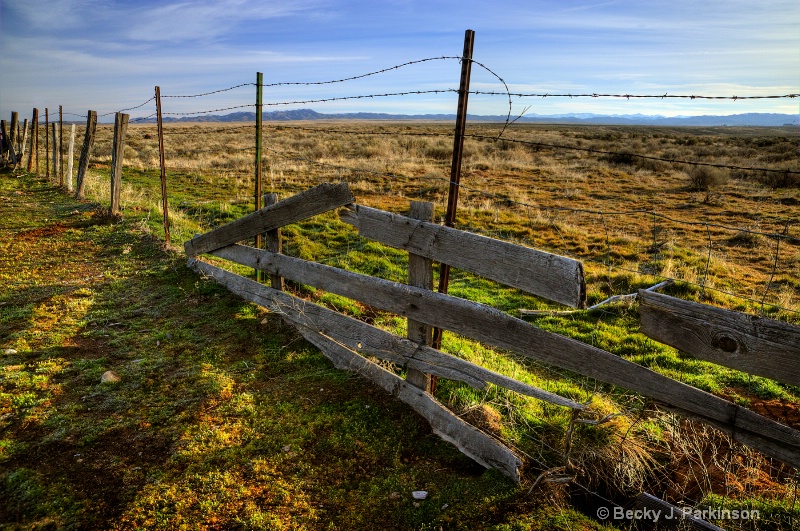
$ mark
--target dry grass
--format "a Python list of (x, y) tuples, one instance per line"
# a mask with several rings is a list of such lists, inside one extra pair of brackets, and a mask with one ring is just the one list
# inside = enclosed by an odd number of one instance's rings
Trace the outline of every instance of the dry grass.
[[(600, 299), (625, 289), (630, 273), (668, 277), (797, 311), (800, 286), (800, 216), (795, 208), (800, 202), (797, 185), (775, 189), (775, 184), (792, 184), (785, 174), (717, 170), (635, 158), (636, 153), (668, 159), (797, 170), (797, 147), (791, 131), (780, 128), (749, 128), (689, 129), (557, 126), (515, 126), (505, 134), (508, 140), (493, 140), (498, 128), (490, 125), (472, 125), (468, 133), (493, 139), (466, 139), (458, 226), (586, 260), (591, 277), (590, 296)], [(360, 203), (405, 212), (410, 200), (432, 200), (440, 217), (446, 203), (452, 144), (450, 123), (314, 123), (266, 124), (264, 136), (264, 189), (285, 196), (323, 181), (347, 180)], [(187, 212), (203, 206), (216, 210), (253, 207), (254, 128), (250, 125), (218, 124), (169, 124), (165, 140), (170, 192), (182, 198), (177, 206)], [(126, 164), (144, 175), (157, 175), (157, 141), (153, 125), (131, 125), (126, 150)], [(100, 126), (94, 160), (100, 166), (110, 164), (111, 126)], [(757, 304), (705, 290), (706, 301), (741, 309), (762, 310)], [(617, 152), (607, 155), (515, 143), (511, 139)], [(222, 219), (193, 215), (200, 226), (210, 226)], [(777, 239), (741, 230), (790, 236), (779, 244)], [(136, 175), (131, 182), (146, 185)]]
[[(638, 288), (664, 276), (684, 280), (679, 295), (743, 311), (760, 312), (762, 299), (789, 311), (764, 307), (765, 314), (797, 322), (800, 305), (800, 238), (797, 187), (778, 187), (762, 173), (734, 172), (703, 190), (694, 185), (691, 166), (640, 159), (633, 154), (744, 166), (797, 169), (796, 148), (790, 132), (782, 129), (675, 129), (592, 127), (516, 126), (506, 134), (509, 139), (619, 152), (613, 156), (471, 137), (467, 140), (457, 225), (465, 229), (580, 258), (586, 262), (590, 303)], [(440, 217), (446, 204), (452, 143), (450, 123), (315, 123), (267, 124), (264, 137), (264, 190), (285, 197), (324, 181), (348, 181), (359, 203), (405, 213), (411, 200), (433, 201)], [(601, 425), (577, 427), (572, 438), (570, 460), (581, 483), (627, 493), (650, 489), (678, 502), (722, 494), (736, 500), (758, 495), (787, 500), (794, 485), (768, 461), (732, 444), (718, 433), (689, 424), (673, 430), (669, 422), (649, 412), (638, 419), (626, 414)], [(168, 181), (175, 242), (253, 210), (253, 127), (241, 124), (170, 124), (166, 138)], [(438, 396), (480, 426), (553, 463), (564, 457), (543, 447), (545, 443), (559, 450), (569, 416), (496, 391), (480, 396), (446, 382)], [(537, 321), (535, 325), (591, 343), (717, 394), (727, 393), (739, 376), (676, 358), (637, 340), (625, 345), (636, 325), (628, 310), (595, 318)], [(398, 256), (357, 241), (333, 216), (324, 216), (307, 227), (287, 230), (290, 254), (403, 281), (404, 270)], [(149, 211), (150, 222), (142, 222), (154, 231), (160, 218), (155, 126), (133, 124), (129, 130), (122, 204), (129, 210)], [(445, 349), (501, 372), (566, 395), (584, 391), (535, 367), (509, 362), (502, 353), (450, 339)], [(90, 196), (106, 198), (111, 127), (100, 127), (90, 183)], [(592, 412), (600, 415), (625, 409), (625, 397), (602, 393), (593, 396)], [(456, 283), (460, 296), (495, 304), (502, 299), (483, 284), (471, 287)], [(796, 405), (797, 390), (772, 384), (757, 383), (769, 397), (786, 397)], [(338, 299), (305, 293), (356, 316), (372, 311)], [(510, 312), (531, 299), (508, 297), (501, 308)], [(491, 137), (498, 132), (492, 125), (477, 125), (469, 133)], [(759, 477), (764, 481), (732, 482), (730, 470), (742, 477)], [(396, 326), (391, 320), (368, 315), (384, 328)], [(790, 236), (778, 243), (775, 232)], [(729, 459), (720, 473), (719, 459)]]

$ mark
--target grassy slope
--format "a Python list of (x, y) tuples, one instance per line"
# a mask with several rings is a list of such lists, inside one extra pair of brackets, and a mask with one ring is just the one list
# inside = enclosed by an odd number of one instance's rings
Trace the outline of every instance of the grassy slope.
[[(586, 529), (597, 525), (570, 510), (548, 508), (542, 495), (535, 503), (497, 474), (484, 471), (430, 433), (428, 426), (403, 406), (360, 379), (339, 371), (275, 318), (189, 273), (180, 254), (165, 249), (136, 223), (109, 224), (94, 205), (75, 202), (39, 178), (0, 175), (0, 384), (0, 527), (7, 529), (51, 528), (94, 529), (292, 529), (421, 528)], [(123, 380), (115, 384), (99, 383), (105, 370), (114, 370)], [(431, 498), (416, 505), (410, 491), (428, 489)]]

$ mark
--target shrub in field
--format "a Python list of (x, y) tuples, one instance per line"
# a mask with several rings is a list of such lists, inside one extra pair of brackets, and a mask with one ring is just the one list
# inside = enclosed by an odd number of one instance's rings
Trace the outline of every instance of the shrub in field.
[(728, 182), (729, 174), (724, 169), (708, 166), (696, 166), (689, 171), (690, 187), (692, 190), (709, 192), (715, 188)]

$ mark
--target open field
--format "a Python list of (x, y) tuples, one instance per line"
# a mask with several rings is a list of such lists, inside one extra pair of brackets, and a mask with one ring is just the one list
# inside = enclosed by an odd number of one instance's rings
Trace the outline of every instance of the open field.
[[(554, 126), (514, 126), (503, 135), (507, 140), (495, 141), (499, 126), (472, 125), (466, 142), (458, 227), (587, 260), (598, 281), (590, 284), (590, 297), (597, 300), (625, 289), (626, 273), (675, 278), (706, 288), (706, 295), (722, 304), (744, 309), (753, 306), (745, 300), (725, 300), (725, 293), (798, 311), (800, 218), (799, 176), (702, 167), (635, 158), (631, 154), (723, 165), (798, 170), (798, 142), (793, 128), (742, 128), (690, 129)], [(313, 122), (296, 125), (265, 125), (264, 189), (285, 196), (326, 180), (347, 180), (360, 203), (396, 211), (406, 211), (410, 200), (432, 200), (442, 216), (447, 194), (452, 144), (450, 124)], [(168, 124), (165, 142), (170, 191), (178, 209), (201, 227), (213, 226), (253, 207), (254, 128), (248, 124)], [(155, 195), (158, 163), (155, 129), (152, 125), (131, 125), (124, 161), (133, 168), (126, 180)], [(94, 161), (109, 164), (111, 156), (110, 126), (100, 127)], [(550, 147), (546, 144), (615, 152), (611, 155)], [(758, 312), (779, 313), (773, 307), (758, 307)], [(779, 243), (770, 233), (790, 236)]]
[[(570, 414), (495, 388), (480, 392), (453, 382), (441, 382), (436, 397), (452, 409), (520, 451), (527, 461), (521, 491), (493, 473), (483, 473), (426, 431), (424, 424), (388, 398), (330, 367), (322, 357), (270, 317), (185, 271), (179, 250), (159, 250), (160, 225), (157, 142), (154, 125), (130, 125), (125, 157), (122, 224), (108, 224), (93, 207), (68, 200), (40, 181), (3, 175), (4, 214), (11, 228), (3, 232), (0, 348), (17, 351), (3, 358), (1, 494), (13, 502), (3, 520), (60, 526), (63, 513), (85, 527), (198, 528), (324, 528), (358, 529), (367, 523), (402, 529), (453, 527), (571, 529), (597, 526), (566, 506), (581, 488), (541, 481), (528, 493), (543, 469), (560, 465)], [(478, 125), (469, 129), (457, 227), (586, 260), (589, 304), (670, 278), (680, 279), (672, 295), (800, 323), (800, 185), (791, 175), (716, 169), (706, 172), (681, 164), (635, 158), (632, 154), (716, 164), (798, 170), (798, 147), (794, 129), (676, 129), (597, 127), (515, 126), (498, 142), (496, 126)], [(587, 413), (594, 421), (621, 412), (606, 423), (577, 425), (570, 441), (578, 485), (621, 501), (644, 490), (681, 504), (760, 508), (762, 520), (719, 524), (736, 529), (788, 529), (798, 525), (797, 472), (766, 459), (717, 432), (659, 411), (642, 398), (447, 334), (443, 349), (500, 372), (592, 405)], [(266, 125), (264, 190), (285, 197), (324, 181), (348, 181), (359, 203), (405, 213), (410, 200), (431, 200), (441, 217), (446, 199), (452, 142), (449, 124), (316, 122)], [(253, 127), (246, 124), (170, 124), (166, 143), (173, 243), (238, 217), (253, 209)], [(695, 360), (639, 335), (636, 305), (532, 319), (534, 325), (595, 345), (798, 428), (800, 389)], [(332, 214), (287, 228), (284, 250), (289, 254), (402, 282), (407, 255), (365, 241)], [(450, 292), (515, 314), (519, 309), (562, 309), (510, 289), (455, 271)], [(292, 291), (401, 334), (406, 321), (299, 285)], [(100, 126), (89, 184), (90, 198), (107, 204), (111, 127)], [(436, 498), (417, 507), (405, 496), (422, 480)], [(119, 367), (124, 379), (119, 387), (98, 384), (101, 371)], [(130, 456), (119, 443), (132, 439), (159, 454)], [(110, 511), (107, 519), (90, 520), (88, 508), (98, 503)], [(564, 145), (614, 154), (558, 149), (540, 144)], [(64, 267), (58, 257), (67, 254), (77, 259)], [(43, 288), (41, 277), (59, 278)]]

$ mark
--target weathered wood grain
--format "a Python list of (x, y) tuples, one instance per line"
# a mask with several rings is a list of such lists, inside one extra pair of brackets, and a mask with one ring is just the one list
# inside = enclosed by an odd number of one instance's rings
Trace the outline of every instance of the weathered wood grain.
[(272, 290), (261, 284), (200, 261), (193, 261), (190, 267), (213, 278), (241, 297), (282, 315), (296, 324), (307, 327), (332, 338), (352, 350), (445, 378), (464, 382), (473, 387), (481, 389), (490, 383), (554, 404), (575, 409), (584, 409), (584, 405), (505, 376), (462, 359), (400, 337), (353, 318), (282, 292)]
[(193, 256), (211, 251), (255, 236), (263, 233), (354, 202), (354, 199), (346, 183), (333, 184), (325, 183), (263, 208), (253, 213), (201, 235), (196, 236), (184, 244), (185, 251), (188, 256)]
[(114, 134), (112, 148), (111, 177), (110, 185), (111, 193), (111, 205), (110, 209), (111, 215), (120, 215), (120, 199), (123, 159), (125, 140), (129, 119), (129, 115), (124, 113), (118, 112), (115, 116)]
[[(266, 245), (266, 249), (271, 252), (280, 254), (282, 251), (282, 234), (280, 228), (267, 231), (265, 235)], [(284, 282), (283, 278), (277, 275), (271, 275), (270, 278), (271, 286), (275, 289), (282, 291), (284, 290)], [(278, 195), (275, 193), (264, 194), (264, 205), (269, 206), (278, 202)]]
[(640, 331), (652, 339), (674, 347), (697, 358), (735, 369), (794, 385), (800, 385), (800, 327), (786, 323), (679, 299), (655, 292), (640, 291)]
[[(409, 253), (409, 285), (433, 291), (433, 265), (431, 259), (411, 253)], [(407, 337), (418, 344), (430, 346), (432, 339), (432, 327), (424, 323), (408, 318), (407, 323)], [(431, 376), (414, 368), (408, 368), (406, 376), (406, 380), (417, 387), (429, 393), (433, 392), (433, 381)], [(434, 207), (431, 202), (411, 202), (410, 217), (417, 220), (432, 221), (434, 214)]]
[(636, 497), (636, 508), (640, 510), (647, 510), (652, 518), (644, 518), (640, 521), (646, 526), (650, 524), (657, 524), (657, 529), (678, 531), (682, 530), (705, 531), (724, 531), (723, 529), (682, 510), (682, 509), (671, 504), (650, 494), (642, 492)]
[[(435, 433), (458, 448), (463, 453), (485, 467), (496, 468), (518, 482), (521, 460), (507, 448), (479, 430), (464, 422), (429, 395), (399, 377), (357, 354), (348, 344), (342, 342), (325, 327), (314, 321), (318, 317), (317, 310), (324, 310), (340, 317), (345, 317), (337, 313), (194, 259), (191, 267), (210, 276), (236, 294), (280, 314), (298, 329), (303, 336), (322, 351), (338, 368), (357, 372), (367, 377), (388, 392), (409, 405), (430, 423)], [(411, 341), (395, 338), (401, 342), (416, 346)]]
[(460, 451), (484, 467), (497, 469), (517, 483), (520, 482), (519, 468), (522, 464), (521, 460), (509, 449), (488, 435), (462, 420), (437, 401), (430, 395), (410, 384), (401, 378), (358, 355), (334, 341), (310, 329), (301, 326), (297, 328), (308, 341), (316, 346), (340, 369), (356, 372), (367, 378), (389, 393), (410, 406), (414, 411), (427, 420), (435, 434), (453, 445)]
[(800, 466), (800, 432), (794, 430), (730, 402), (662, 375), (603, 350), (570, 338), (542, 330), (491, 307), (447, 295), (342, 270), (328, 266), (242, 246), (231, 246), (213, 253), (247, 266), (262, 269), (294, 281), (314, 286), (433, 326), (437, 326), (497, 347), (509, 350), (650, 397), (668, 409), (713, 425), (730, 434), (737, 440), (754, 447), (766, 454), (795, 466)]
[(77, 182), (75, 195), (76, 199), (85, 199), (85, 176), (87, 171), (96, 133), (97, 117), (97, 112), (90, 110), (88, 113), (84, 140), (80, 156), (77, 174)]
[(573, 307), (584, 308), (586, 303), (586, 291), (583, 267), (580, 261), (569, 258), (443, 226), (355, 204), (352, 210), (343, 213), (342, 220), (355, 226), (361, 235), (393, 247), (468, 271), (547, 299)]

